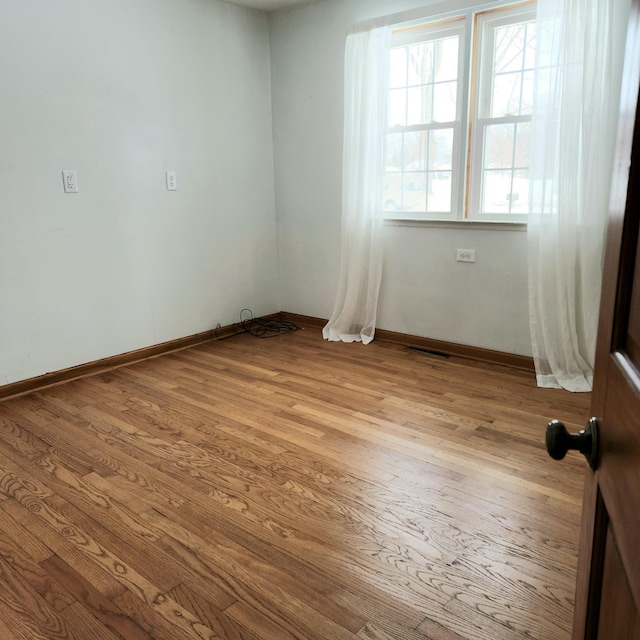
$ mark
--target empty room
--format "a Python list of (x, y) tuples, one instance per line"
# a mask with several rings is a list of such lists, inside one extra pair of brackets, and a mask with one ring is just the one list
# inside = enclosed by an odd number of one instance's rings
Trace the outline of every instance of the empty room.
[(639, 198), (637, 105), (640, 82), (640, 0), (30, 0), (17, 3), (0, 0), (0, 504), (0, 640), (640, 640), (640, 495), (640, 288), (636, 284)]

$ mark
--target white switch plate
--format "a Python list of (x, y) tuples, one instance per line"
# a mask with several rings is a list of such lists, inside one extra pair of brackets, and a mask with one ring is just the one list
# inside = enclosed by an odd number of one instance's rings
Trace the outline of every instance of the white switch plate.
[(457, 256), (456, 258), (458, 262), (467, 262), (474, 263), (476, 259), (476, 251), (469, 249), (457, 249)]
[(77, 181), (76, 172), (72, 170), (62, 170), (64, 193), (78, 193), (78, 186)]
[(175, 171), (166, 171), (166, 187), (168, 191), (177, 191), (177, 179)]

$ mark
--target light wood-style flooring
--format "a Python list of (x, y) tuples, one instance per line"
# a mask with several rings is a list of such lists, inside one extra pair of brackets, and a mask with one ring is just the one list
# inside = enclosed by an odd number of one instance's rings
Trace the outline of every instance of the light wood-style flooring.
[(265, 341), (246, 335), (195, 347), (0, 403), (0, 639), (156, 640), (221, 639), (238, 640), (567, 640), (570, 636), (584, 462), (574, 453), (561, 463), (550, 461), (543, 447), (546, 421), (557, 417), (578, 431), (588, 419), (589, 396), (535, 388), (533, 373), (455, 358), (441, 359), (377, 341), (367, 346), (324, 343), (318, 330), (307, 329)]

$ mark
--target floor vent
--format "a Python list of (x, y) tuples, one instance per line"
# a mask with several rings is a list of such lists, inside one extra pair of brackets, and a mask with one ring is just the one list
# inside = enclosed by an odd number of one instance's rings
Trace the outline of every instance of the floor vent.
[(451, 355), (444, 353), (424, 348), (417, 347), (411, 346), (407, 346), (407, 350), (413, 351), (421, 353), (435, 357), (444, 359), (448, 359)]

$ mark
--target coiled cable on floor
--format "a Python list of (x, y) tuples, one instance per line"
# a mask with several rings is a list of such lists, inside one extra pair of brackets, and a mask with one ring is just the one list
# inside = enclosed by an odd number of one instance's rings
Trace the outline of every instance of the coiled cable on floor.
[(269, 338), (287, 334), (299, 330), (301, 327), (292, 322), (282, 320), (255, 318), (251, 309), (246, 308), (241, 310), (239, 322), (233, 323), (232, 328), (232, 333), (227, 336), (218, 336), (218, 330), (222, 328), (219, 323), (215, 329), (215, 337), (219, 340), (241, 334), (246, 333), (259, 338)]

